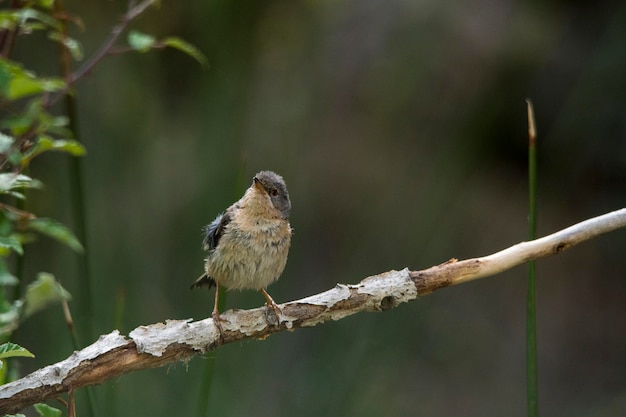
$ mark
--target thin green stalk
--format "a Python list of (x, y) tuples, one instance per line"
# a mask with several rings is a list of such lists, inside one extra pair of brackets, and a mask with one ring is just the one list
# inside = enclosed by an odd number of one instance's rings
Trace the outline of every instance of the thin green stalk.
[[(113, 324), (113, 328), (118, 330), (123, 334), (125, 333), (124, 322), (126, 311), (126, 300), (125, 287), (122, 286), (117, 289), (115, 301)], [(117, 394), (118, 390), (114, 384), (109, 383), (106, 386), (104, 393), (104, 400), (105, 408), (101, 411), (108, 416), (113, 416), (117, 414), (118, 396)]]
[[(536, 322), (536, 275), (535, 262), (531, 260), (528, 264), (527, 309), (526, 349), (527, 351), (527, 413), (528, 417), (538, 417), (538, 388), (537, 365), (537, 345)], [(533, 108), (531, 100), (527, 99), (528, 124), (529, 140), (529, 165), (528, 169), (529, 181), (529, 240), (536, 240), (536, 186), (537, 182), (536, 163), (536, 128)]]
[(80, 345), (77, 337), (76, 332), (71, 314), (67, 300), (63, 299), (62, 302), (62, 306), (65, 319), (68, 329), (72, 343), (73, 349), (76, 350), (80, 350)]
[[(82, 159), (73, 156), (69, 162), (70, 195), (76, 235), (82, 244), (84, 249), (82, 256), (77, 256), (79, 278), (78, 283), (78, 311), (81, 318), (80, 326), (76, 331), (73, 321), (69, 317), (70, 333), (75, 349), (79, 348), (81, 338), (90, 342), (93, 338), (93, 312), (92, 307), (93, 301), (90, 275), (88, 265), (88, 241), (86, 233), (86, 213), (84, 201)], [(74, 95), (66, 93), (64, 97), (65, 112), (68, 118), (68, 127), (73, 134), (75, 140), (80, 141), (76, 101)], [(59, 54), (62, 74), (69, 86), (72, 80), (72, 59), (69, 50), (61, 45)], [(96, 417), (95, 395), (91, 387), (86, 387), (88, 415)], [(62, 14), (64, 12), (62, 1), (58, 0), (55, 4), (55, 12)], [(64, 36), (68, 35), (66, 22), (61, 19), (61, 30)], [(66, 308), (66, 314), (69, 314), (69, 308)]]
[[(69, 163), (69, 175), (72, 212), (74, 220), (75, 231), (85, 250), (81, 256), (77, 256), (79, 279), (79, 315), (81, 319), (78, 328), (79, 340), (91, 341), (93, 337), (92, 330), (92, 304), (93, 300), (91, 288), (91, 281), (88, 266), (88, 243), (86, 233), (86, 215), (84, 201), (82, 159), (71, 156)], [(73, 134), (75, 140), (80, 141), (76, 101), (74, 94), (65, 94), (64, 99), (65, 114), (68, 118), (68, 128)], [(60, 46), (60, 53), (61, 71), (68, 84), (72, 79), (71, 56), (66, 47)], [(61, 1), (56, 1), (55, 6), (57, 13), (63, 13), (63, 6)], [(67, 36), (67, 25), (62, 20), (62, 35)]]
[[(80, 343), (79, 343), (76, 330), (74, 324), (69, 307), (67, 300), (62, 300), (62, 306), (66, 322), (74, 350), (77, 351), (81, 349)], [(88, 406), (92, 416), (95, 416), (95, 395), (93, 390), (91, 386), (87, 386), (86, 390)]]
[[(22, 298), (25, 285), (25, 253), (20, 254), (15, 254), (15, 274), (17, 279), (17, 283), (13, 289), (13, 297), (12, 302)], [(5, 361), (6, 367), (4, 370), (5, 380), (10, 381), (12, 376), (18, 375), (18, 370), (16, 362), (12, 360)], [(15, 339), (20, 326), (18, 326), (11, 332), (3, 337), (0, 342), (5, 343)], [(24, 199), (16, 199), (15, 206), (18, 210), (25, 211), (26, 207), (25, 197)], [(28, 191), (25, 187), (19, 191), (25, 196), (27, 195)], [(23, 174), (28, 175), (28, 167), (25, 167), (22, 172)], [(0, 299), (6, 298), (0, 294)]]
[[(89, 263), (90, 256), (89, 245), (86, 228), (87, 221), (87, 217), (84, 192), (82, 159), (74, 157), (69, 160), (69, 175), (72, 210), (74, 221), (75, 233), (83, 246), (84, 252), (76, 257), (78, 268), (79, 277), (78, 281), (80, 298), (78, 299), (81, 321), (79, 328), (79, 333), (81, 340), (90, 342), (94, 340), (93, 327), (93, 305), (95, 301), (93, 296)], [(66, 107), (73, 113), (68, 113), (70, 121), (70, 127), (74, 133), (74, 138), (78, 140), (75, 106), (74, 99), (68, 96), (68, 102), (72, 102)]]
[[(24, 254), (16, 254), (15, 267), (15, 272), (18, 282), (14, 287), (13, 292), (13, 300), (17, 300), (22, 297), (22, 293), (25, 285), (25, 261)], [(21, 199), (17, 198), (15, 201), (15, 207), (22, 212), (26, 212), (26, 198), (28, 194), (28, 189), (23, 188), (19, 190), (25, 198)], [(21, 170), (24, 175), (29, 175), (29, 170), (28, 165)]]
[(202, 377), (202, 381), (200, 385), (200, 393), (198, 397), (197, 410), (196, 416), (203, 417), (207, 415), (208, 411), (210, 395), (216, 361), (216, 352), (212, 352), (210, 357), (206, 357), (206, 365), (204, 368), (204, 372)]
[[(206, 358), (207, 360), (200, 386), (200, 392), (198, 397), (197, 410), (196, 415), (199, 417), (204, 417), (208, 415), (208, 409), (210, 398), (211, 388), (214, 377), (214, 371), (217, 358), (217, 351), (211, 352), (211, 356)], [(227, 291), (220, 291), (218, 310), (223, 311), (227, 296)]]
[[(94, 299), (92, 295), (91, 277), (89, 273), (89, 253), (86, 229), (86, 215), (84, 201), (82, 166), (81, 158), (71, 157), (70, 162), (70, 191), (76, 235), (82, 244), (84, 249), (82, 254), (76, 256), (79, 276), (78, 283), (80, 297), (77, 297), (80, 314), (82, 321), (78, 332), (73, 332), (74, 343), (79, 344), (79, 340), (91, 342), (93, 338), (93, 311), (92, 307)], [(74, 96), (67, 95), (65, 100), (70, 129), (74, 134), (74, 139), (78, 140), (77, 121)], [(95, 397), (92, 387), (86, 387), (88, 409), (91, 416), (96, 416)]]

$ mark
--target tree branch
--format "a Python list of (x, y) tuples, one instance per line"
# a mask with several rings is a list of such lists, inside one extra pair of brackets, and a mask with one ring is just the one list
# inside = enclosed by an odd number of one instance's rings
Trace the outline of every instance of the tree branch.
[(84, 62), (82, 66), (68, 77), (67, 84), (64, 88), (56, 93), (49, 101), (49, 107), (53, 106), (64, 96), (65, 96), (75, 83), (87, 74), (105, 57), (109, 55), (116, 41), (127, 28), (130, 23), (144, 12), (150, 6), (154, 4), (157, 0), (144, 0), (140, 3), (136, 5), (134, 1), (129, 1), (129, 9), (121, 18), (119, 23), (112, 29), (109, 35), (94, 54)]
[(82, 350), (75, 352), (65, 360), (38, 370), (20, 379), (0, 387), (0, 415), (16, 412), (27, 406), (84, 386), (97, 384), (132, 371), (162, 366), (177, 360), (187, 360), (193, 356), (215, 349), (224, 344), (251, 338), (263, 339), (276, 332), (303, 327), (309, 327), (331, 320), (338, 320), (359, 312), (385, 311), (441, 288), (500, 273), (530, 260), (560, 253), (581, 242), (626, 226), (626, 208), (587, 220), (543, 238), (518, 244), (488, 256), (460, 261), (454, 259), (422, 271), (391, 271), (366, 278), (356, 285), (339, 284), (334, 288), (325, 292), (281, 305), (280, 323), (273, 310), (265, 307), (248, 310), (229, 310), (221, 314), (224, 332), (221, 337), (211, 318), (198, 321), (186, 320), (173, 320), (135, 328), (126, 338), (117, 331), (100, 337), (98, 341)]

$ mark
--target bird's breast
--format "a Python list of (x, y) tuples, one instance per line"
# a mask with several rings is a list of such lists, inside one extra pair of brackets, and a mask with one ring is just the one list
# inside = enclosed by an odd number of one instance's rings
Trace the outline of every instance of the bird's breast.
[(207, 274), (213, 278), (220, 284), (228, 288), (243, 289), (258, 289), (265, 288), (279, 277), (286, 264), (291, 238), (291, 229), (288, 221), (281, 219), (245, 219), (232, 220), (226, 229), (216, 249), (209, 254), (206, 264)]

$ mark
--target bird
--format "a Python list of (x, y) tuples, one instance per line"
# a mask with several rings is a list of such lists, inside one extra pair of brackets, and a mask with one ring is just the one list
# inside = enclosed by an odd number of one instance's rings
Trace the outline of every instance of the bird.
[(285, 180), (273, 171), (261, 171), (254, 176), (251, 185), (240, 199), (229, 207), (204, 228), (203, 248), (208, 252), (205, 262), (203, 274), (191, 285), (191, 289), (203, 286), (216, 287), (212, 318), (222, 334), (221, 320), (218, 309), (219, 291), (220, 287), (241, 290), (247, 289), (260, 291), (266, 300), (266, 305), (280, 317), (281, 310), (265, 289), (278, 279), (285, 268), (291, 243), (292, 230), (289, 221), (291, 210), (291, 203)]

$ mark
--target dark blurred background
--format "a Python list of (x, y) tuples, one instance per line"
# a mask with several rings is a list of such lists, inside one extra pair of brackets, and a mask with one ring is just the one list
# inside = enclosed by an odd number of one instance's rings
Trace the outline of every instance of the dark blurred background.
[[(208, 71), (177, 50), (109, 57), (77, 86), (81, 136), (89, 152), (84, 158), (89, 260), (94, 295), (79, 294), (77, 260), (68, 248), (46, 239), (32, 246), (26, 260), (32, 273), (43, 270), (54, 273), (74, 296), (72, 306), (79, 329), (85, 325), (78, 300), (91, 299), (93, 334), (83, 337), (86, 344), (118, 327), (124, 335), (139, 325), (174, 319), (209, 317), (214, 294), (188, 288), (202, 270), (201, 228), (241, 195), (257, 171), (271, 168), (286, 178), (293, 205), (291, 223), (295, 231), (288, 264), (282, 278), (268, 290), (278, 302), (289, 301), (392, 269), (422, 269), (450, 259), (487, 255), (527, 238), (527, 134), (526, 97), (534, 101), (539, 133), (538, 233), (545, 235), (585, 219), (626, 206), (626, 3), (573, 1), (274, 1), (247, 1), (163, 1), (159, 9), (150, 10), (132, 27), (159, 37), (177, 35), (196, 45), (211, 61)], [(526, 414), (525, 345), (526, 268), (520, 267), (501, 275), (439, 291), (383, 314), (361, 314), (338, 322), (229, 346), (187, 363), (130, 374), (94, 389), (100, 415), (194, 415), (207, 363), (215, 365), (209, 411), (215, 416), (451, 416), (517, 416)], [(545, 416), (622, 416), (626, 414), (626, 231), (618, 231), (538, 263), (538, 331), (540, 410)], [(15, 341), (33, 351), (37, 359), (23, 361), (24, 373), (66, 358), (73, 351), (59, 307), (27, 321)], [(33, 175), (47, 183), (47, 190), (33, 195), (34, 212), (74, 224), (69, 204), (67, 158), (51, 153), (33, 165)], [(88, 55), (96, 49), (127, 7), (125, 1), (83, 2), (65, 1), (65, 8), (83, 18), (87, 31), (73, 30)], [(48, 72), (57, 52), (45, 41), (38, 50), (26, 41), (16, 47), (28, 67)], [(265, 302), (256, 292), (229, 292), (225, 308), (253, 308)]]

